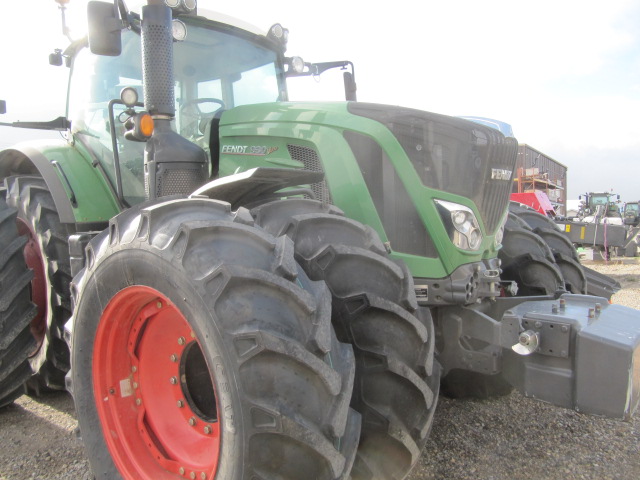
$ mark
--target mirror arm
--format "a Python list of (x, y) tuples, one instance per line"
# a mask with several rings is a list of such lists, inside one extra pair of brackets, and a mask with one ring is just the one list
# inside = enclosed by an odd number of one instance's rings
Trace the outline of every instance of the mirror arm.
[(16, 128), (36, 129), (43, 130), (49, 130), (64, 131), (70, 128), (71, 122), (65, 117), (61, 116), (51, 121), (46, 122), (38, 121), (32, 121), (0, 122), (0, 126), (6, 126)]

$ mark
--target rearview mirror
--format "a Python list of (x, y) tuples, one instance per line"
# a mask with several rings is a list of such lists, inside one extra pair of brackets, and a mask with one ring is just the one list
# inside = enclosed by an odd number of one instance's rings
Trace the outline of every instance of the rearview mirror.
[(89, 45), (91, 52), (98, 55), (111, 56), (116, 56), (120, 55), (122, 49), (121, 36), (122, 23), (119, 18), (117, 9), (113, 3), (102, 2), (98, 1), (90, 1), (87, 6), (88, 24), (89, 33), (88, 35)]
[(357, 101), (357, 88), (354, 76), (352, 72), (344, 72), (343, 75), (344, 80), (345, 96), (345, 101)]

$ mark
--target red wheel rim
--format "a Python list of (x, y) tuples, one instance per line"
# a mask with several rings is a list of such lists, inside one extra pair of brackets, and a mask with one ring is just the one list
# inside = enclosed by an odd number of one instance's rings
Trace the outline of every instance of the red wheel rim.
[(113, 297), (102, 314), (95, 338), (93, 364), (94, 393), (99, 417), (108, 448), (116, 466), (125, 479), (155, 480), (178, 477), (203, 480), (213, 479), (217, 469), (221, 436), (217, 416), (218, 406), (211, 373), (208, 369), (198, 342), (186, 318), (164, 295), (149, 287), (133, 286), (122, 290)]
[(31, 284), (31, 300), (37, 307), (37, 314), (32, 320), (30, 326), (30, 330), (37, 342), (37, 346), (32, 356), (38, 351), (44, 340), (46, 332), (48, 303), (47, 296), (47, 286), (44, 259), (38, 240), (32, 228), (22, 218), (17, 218), (16, 222), (18, 233), (27, 238), (27, 242), (23, 250), (26, 266), (32, 270), (34, 275)]

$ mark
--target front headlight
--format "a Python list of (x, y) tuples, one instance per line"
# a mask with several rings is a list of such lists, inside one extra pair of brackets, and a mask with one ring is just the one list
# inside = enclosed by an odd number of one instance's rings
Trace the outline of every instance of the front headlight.
[(483, 237), (476, 217), (471, 209), (463, 205), (458, 204), (442, 200), (434, 200), (441, 216), (445, 227), (453, 244), (457, 247), (464, 250), (477, 251), (481, 246)]

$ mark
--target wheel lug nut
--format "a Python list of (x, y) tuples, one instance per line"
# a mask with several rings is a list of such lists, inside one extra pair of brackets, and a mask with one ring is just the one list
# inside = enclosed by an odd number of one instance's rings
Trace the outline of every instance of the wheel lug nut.
[(133, 373), (137, 372), (137, 368), (136, 366), (132, 366), (132, 369), (131, 369)]
[(196, 477), (196, 476), (195, 472), (191, 472), (190, 474), (190, 478), (193, 479), (197, 478)]
[(206, 480), (206, 475), (203, 471), (200, 476), (202, 480)]
[(196, 337), (195, 332), (191, 331), (190, 334), (192, 338), (195, 338)]
[(142, 402), (141, 399), (137, 398), (135, 404), (136, 402), (136, 405), (140, 406)]
[(185, 469), (182, 467), (180, 467), (179, 470), (180, 475), (184, 475), (185, 473)]
[(184, 337), (180, 337), (178, 340), (178, 345), (184, 345), (187, 341)]
[(133, 388), (136, 389), (140, 386), (138, 384), (137, 382), (133, 382)]
[(158, 309), (162, 308), (162, 302), (158, 301), (156, 305)]
[(176, 385), (178, 382), (177, 376), (176, 378), (175, 376), (170, 378), (170, 382), (172, 385)]
[(190, 424), (188, 425), (194, 426), (196, 425), (196, 421), (195, 417), (191, 417), (188, 422)]
[(177, 362), (178, 360), (178, 356), (175, 354), (173, 354), (170, 356), (170, 360), (173, 362)]
[(212, 430), (211, 426), (207, 425), (206, 425), (203, 430), (205, 434), (211, 434)]
[(183, 408), (184, 404), (185, 403), (181, 400), (178, 400), (177, 403), (177, 407), (179, 408)]

